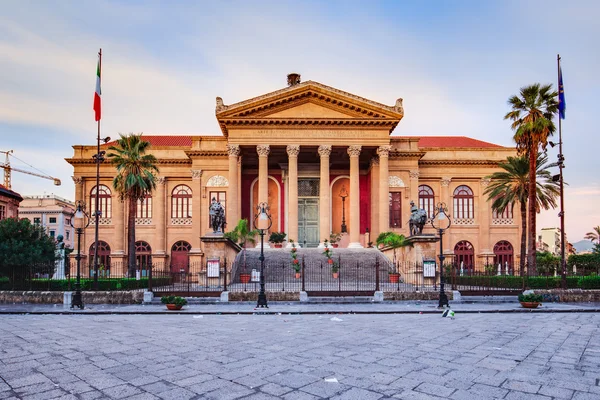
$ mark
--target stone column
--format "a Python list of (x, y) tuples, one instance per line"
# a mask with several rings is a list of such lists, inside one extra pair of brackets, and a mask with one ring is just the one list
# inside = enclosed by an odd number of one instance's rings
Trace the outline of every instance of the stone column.
[(380, 146), (377, 151), (379, 158), (379, 199), (378, 203), (379, 207), (379, 231), (384, 232), (389, 230), (389, 166), (388, 159), (391, 146), (387, 145), (385, 146)]
[(202, 212), (201, 208), (202, 188), (201, 180), (203, 171), (199, 169), (191, 169), (192, 181), (192, 237), (191, 248), (189, 255), (190, 264), (198, 263), (201, 262), (202, 251), (200, 238), (202, 235)]
[[(259, 163), (258, 182), (259, 186), (258, 191), (258, 203), (263, 203), (261, 202), (268, 203), (268, 156), (270, 152), (270, 145), (257, 145), (257, 151), (259, 158)], [(253, 214), (255, 214), (257, 210), (253, 210)]]
[(319, 205), (319, 247), (324, 248), (324, 239), (329, 240), (330, 232), (330, 197), (329, 193), (330, 175), (330, 156), (332, 149), (332, 145), (322, 145), (317, 149), (320, 156), (320, 182)]
[(154, 252), (155, 263), (164, 263), (166, 256), (166, 205), (165, 196), (166, 177), (158, 177), (156, 180), (156, 191), (153, 200), (153, 215), (152, 219), (156, 228), (156, 248)]
[(490, 229), (492, 212), (491, 209), (491, 204), (487, 201), (487, 197), (483, 193), (491, 181), (489, 178), (482, 178), (480, 182), (480, 189), (478, 199), (478, 205), (474, 204), (475, 208), (480, 214), (476, 217), (474, 214), (475, 221), (479, 226), (479, 234), (480, 240), (479, 247), (482, 255), (493, 255), (492, 243), (490, 243)]
[(75, 185), (75, 204), (78, 201), (84, 202), (85, 201), (84, 196), (83, 178), (74, 176), (72, 178)]
[(237, 161), (238, 181), (238, 207), (237, 214), (240, 219), (242, 215), (242, 161), (242, 156), (239, 156)]
[(228, 221), (227, 230), (230, 231), (234, 229), (240, 217), (238, 213), (239, 206), (238, 177), (239, 179), (238, 166), (238, 160), (240, 153), (240, 146), (235, 144), (228, 144), (227, 148), (229, 156), (229, 184), (227, 194), (227, 201), (226, 220)]
[[(440, 183), (441, 186), (440, 201), (445, 203), (448, 211), (448, 216), (453, 222), (453, 207), (452, 200), (449, 193), (449, 188), (452, 178), (450, 177), (442, 177)], [(446, 233), (443, 246), (444, 248), (444, 254), (449, 253), (453, 245), (452, 229), (449, 229)], [(450, 262), (451, 260), (447, 258), (444, 262)]]
[(379, 227), (379, 204), (378, 200), (379, 196), (379, 158), (374, 156), (371, 160), (371, 218), (370, 235), (370, 239), (373, 243), (378, 236), (380, 232)]
[(300, 145), (288, 145), (286, 149), (288, 156), (288, 207), (287, 211), (288, 215), (288, 247), (291, 247), (290, 239), (293, 239), (297, 244), (298, 240), (298, 164), (298, 157), (300, 150)]
[[(361, 248), (363, 247), (360, 242), (360, 192), (359, 169), (359, 157), (362, 147), (359, 145), (350, 145), (347, 151), (350, 157), (350, 223), (349, 230), (350, 242), (348, 246), (350, 248)], [(380, 176), (383, 169), (382, 168), (380, 163)], [(381, 184), (381, 176), (380, 177), (380, 186)]]

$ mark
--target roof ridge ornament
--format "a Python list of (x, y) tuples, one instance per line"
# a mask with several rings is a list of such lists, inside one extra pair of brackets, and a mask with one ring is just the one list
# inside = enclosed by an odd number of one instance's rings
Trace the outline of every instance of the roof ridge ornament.
[(216, 97), (216, 107), (215, 109), (216, 113), (226, 110), (229, 107), (225, 105), (224, 104), (223, 99), (220, 97)]
[(301, 75), (297, 73), (293, 72), (287, 75), (287, 83), (290, 87), (301, 83)]

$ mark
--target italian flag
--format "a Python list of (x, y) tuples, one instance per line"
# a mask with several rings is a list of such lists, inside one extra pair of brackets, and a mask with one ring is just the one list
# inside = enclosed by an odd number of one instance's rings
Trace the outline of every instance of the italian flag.
[(99, 121), (101, 118), (101, 65), (100, 56), (99, 56), (97, 68), (96, 87), (94, 98), (93, 108), (95, 112), (95, 121)]

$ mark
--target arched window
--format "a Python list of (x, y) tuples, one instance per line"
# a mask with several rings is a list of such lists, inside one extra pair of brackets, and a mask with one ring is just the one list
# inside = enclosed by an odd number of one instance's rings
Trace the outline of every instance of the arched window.
[(470, 187), (465, 185), (461, 185), (456, 188), (454, 192), (454, 219), (457, 220), (470, 219), (474, 219), (474, 197), (473, 192)]
[[(110, 275), (110, 254), (111, 252), (110, 247), (107, 242), (102, 241), (98, 241), (98, 261), (99, 271), (98, 276), (101, 277)], [(95, 243), (92, 243), (89, 250), (89, 262), (90, 276), (93, 276), (94, 258)]]
[(138, 201), (137, 206), (136, 218), (152, 218), (152, 196), (151, 194), (147, 194), (145, 198)]
[(152, 265), (152, 253), (150, 245), (144, 241), (138, 241), (135, 243), (136, 253), (136, 263), (137, 269), (141, 271), (141, 276), (147, 276), (148, 267)]
[(473, 271), (474, 261), (474, 249), (472, 244), (468, 241), (459, 241), (454, 248), (455, 262), (455, 266), (458, 271), (464, 271), (464, 273), (468, 273)]
[(496, 268), (500, 264), (500, 272), (504, 272), (506, 274), (513, 270), (514, 254), (513, 245), (509, 242), (505, 240), (496, 243), (494, 247), (494, 264)]
[(171, 218), (192, 218), (192, 190), (188, 186), (184, 185), (178, 185), (173, 189), (172, 194), (172, 207)]
[[(100, 218), (112, 218), (112, 197), (110, 189), (104, 185), (98, 185), (98, 209), (100, 212)], [(95, 212), (96, 208), (96, 191), (97, 189), (95, 185), (92, 189), (90, 193), (90, 217)]]
[(431, 219), (434, 215), (435, 206), (434, 191), (430, 186), (426, 185), (420, 185), (418, 188), (419, 204), (419, 208), (426, 210), (428, 219)]

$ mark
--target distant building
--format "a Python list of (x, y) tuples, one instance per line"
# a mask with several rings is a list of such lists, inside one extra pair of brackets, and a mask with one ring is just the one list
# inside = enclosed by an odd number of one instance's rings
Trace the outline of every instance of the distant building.
[(567, 256), (574, 254), (578, 253), (577, 252), (573, 244), (569, 242), (567, 242), (566, 251), (567, 249)]
[(21, 195), (15, 192), (0, 184), (0, 220), (7, 218), (18, 218), (19, 204), (23, 199)]
[[(540, 251), (548, 251), (554, 255), (557, 256), (561, 254), (561, 232), (560, 228), (542, 228), (540, 233), (538, 235), (538, 242), (542, 242), (541, 248), (545, 248), (544, 244), (547, 245), (547, 250), (537, 250)], [(567, 237), (565, 232), (565, 242), (567, 247), (568, 241)], [(567, 254), (570, 254), (567, 248)]]
[(24, 196), (19, 208), (19, 217), (29, 219), (32, 223), (41, 225), (46, 231), (48, 235), (55, 238), (62, 234), (66, 248), (67, 247), (73, 248), (74, 241), (73, 237), (74, 231), (70, 224), (72, 218), (74, 214), (75, 206), (73, 202), (53, 194), (48, 195), (28, 196)]

